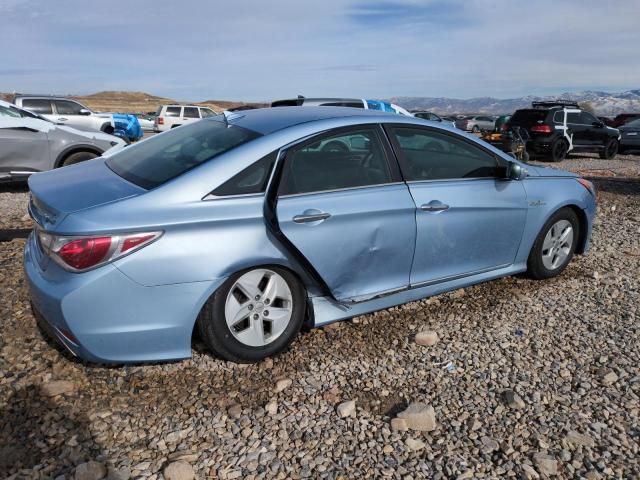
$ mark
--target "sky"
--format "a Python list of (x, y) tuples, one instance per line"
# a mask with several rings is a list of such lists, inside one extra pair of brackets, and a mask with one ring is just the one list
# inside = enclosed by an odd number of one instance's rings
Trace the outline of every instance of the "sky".
[(82, 0), (0, 0), (0, 91), (61, 94), (87, 94), (105, 90), (141, 91), (182, 100), (216, 99), (262, 101), (301, 95), (376, 98), (407, 96), (467, 98), (487, 96), (505, 98), (588, 90), (621, 91), (640, 88), (640, 0), (387, 0), (383, 1), (345, 0), (183, 0), (179, 1), (137, 0), (99, 2)]

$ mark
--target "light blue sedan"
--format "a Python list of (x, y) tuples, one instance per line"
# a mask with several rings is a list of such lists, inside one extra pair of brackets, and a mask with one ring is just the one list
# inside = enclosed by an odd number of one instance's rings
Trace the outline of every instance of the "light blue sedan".
[(560, 275), (574, 254), (587, 252), (596, 205), (593, 185), (572, 173), (523, 164), (472, 136), (435, 122), (369, 110), (334, 107), (284, 107), (248, 111), (206, 119), (159, 135), (105, 157), (30, 177), (30, 212), (37, 225), (25, 246), (24, 265), (35, 315), (42, 326), (75, 355), (94, 362), (125, 363), (189, 358), (195, 328), (213, 353), (231, 361), (254, 362), (282, 351), (293, 341), (304, 322), (318, 326), (524, 271), (537, 280)]

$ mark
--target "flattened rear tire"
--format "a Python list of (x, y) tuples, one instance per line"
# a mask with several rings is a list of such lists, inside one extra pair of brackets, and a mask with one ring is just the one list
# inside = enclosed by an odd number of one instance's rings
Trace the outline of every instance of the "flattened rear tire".
[(527, 275), (534, 279), (545, 279), (554, 277), (562, 273), (573, 257), (580, 234), (580, 224), (576, 214), (571, 208), (565, 207), (553, 214), (540, 231), (532, 247), (527, 264)]
[(66, 166), (79, 163), (88, 160), (98, 157), (99, 156), (92, 152), (79, 152), (72, 154), (65, 158), (60, 166)]
[(253, 363), (281, 352), (291, 343), (302, 327), (306, 310), (306, 293), (300, 281), (289, 271), (279, 267), (269, 266), (245, 270), (232, 275), (211, 297), (200, 312), (197, 323), (201, 337), (209, 349), (216, 355), (224, 359), (239, 363)]

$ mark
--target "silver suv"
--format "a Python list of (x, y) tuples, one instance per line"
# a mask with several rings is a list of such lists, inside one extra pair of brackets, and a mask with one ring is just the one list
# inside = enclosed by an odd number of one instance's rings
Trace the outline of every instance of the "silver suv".
[(192, 105), (161, 105), (157, 111), (153, 130), (156, 132), (163, 132), (190, 122), (217, 115), (211, 108)]
[(14, 100), (16, 106), (38, 114), (47, 119), (57, 124), (63, 124), (83, 130), (89, 130), (102, 131), (106, 133), (114, 133), (114, 124), (112, 114), (106, 113), (96, 113), (91, 110), (77, 101), (66, 98), (44, 96), (26, 95), (17, 95)]
[(70, 127), (58, 125), (38, 115), (19, 108), (7, 102), (0, 101), (0, 181), (14, 181), (23, 180), (33, 173), (81, 162), (121, 148), (126, 145), (125, 141), (118, 137), (101, 132), (93, 132), (81, 131)]

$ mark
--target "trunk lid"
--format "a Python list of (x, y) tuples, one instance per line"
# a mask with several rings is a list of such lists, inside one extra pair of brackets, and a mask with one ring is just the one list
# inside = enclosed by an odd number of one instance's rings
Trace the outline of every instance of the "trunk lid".
[(106, 166), (104, 159), (100, 158), (75, 165), (31, 175), (28, 182), (31, 193), (29, 209), (32, 216), (40, 228), (53, 232), (66, 216), (71, 213), (124, 199), (144, 193), (146, 190), (127, 181), (116, 174)]

